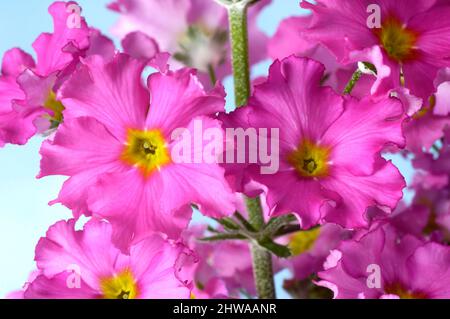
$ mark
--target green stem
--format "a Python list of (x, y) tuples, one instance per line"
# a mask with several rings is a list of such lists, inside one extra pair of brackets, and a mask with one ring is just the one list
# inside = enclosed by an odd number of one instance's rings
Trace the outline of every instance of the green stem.
[(211, 64), (208, 64), (208, 73), (211, 83), (213, 86), (216, 85), (217, 79), (214, 68)]
[(353, 74), (350, 80), (347, 84), (343, 92), (345, 94), (350, 94), (357, 82), (361, 77), (363, 73), (358, 69), (353, 73)]
[[(247, 8), (249, 1), (245, 1), (231, 3), (227, 5), (229, 17), (230, 31), (232, 50), (232, 59), (234, 82), (236, 105), (239, 107), (246, 105), (250, 94), (250, 82), (248, 50), (247, 17)], [(255, 284), (259, 298), (264, 299), (275, 299), (275, 294), (271, 253), (260, 246), (256, 242), (252, 242), (251, 246), (253, 269)], [(246, 198), (246, 202), (250, 223), (258, 232), (264, 225), (264, 219), (259, 196), (256, 198)]]
[(253, 273), (257, 292), (260, 299), (276, 299), (273, 277), (272, 258), (271, 253), (256, 243), (251, 244), (251, 248), (253, 267)]
[(232, 58), (233, 74), (235, 93), (235, 99), (237, 107), (243, 106), (247, 103), (250, 92), (250, 83), (248, 53), (247, 15), (247, 4), (241, 2), (228, 5), (230, 31), (232, 50)]

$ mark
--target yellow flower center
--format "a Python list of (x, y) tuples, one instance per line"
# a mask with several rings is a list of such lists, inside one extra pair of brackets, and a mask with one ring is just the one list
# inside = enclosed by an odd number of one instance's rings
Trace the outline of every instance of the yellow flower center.
[(160, 130), (141, 130), (129, 129), (127, 133), (127, 140), (125, 148), (121, 156), (121, 159), (128, 164), (139, 168), (146, 177), (150, 175), (154, 170), (159, 169), (164, 165), (170, 163), (170, 157), (165, 140)]
[(295, 168), (297, 172), (300, 176), (309, 178), (316, 177), (322, 177), (327, 176), (329, 169), (329, 156), (330, 152), (329, 148), (321, 146), (312, 142), (308, 140), (304, 140), (297, 149), (288, 155), (288, 162)]
[(308, 251), (312, 248), (317, 239), (320, 234), (320, 227), (316, 227), (309, 230), (301, 231), (294, 233), (290, 238), (288, 246), (292, 254), (295, 256), (299, 255)]
[(427, 299), (427, 298), (426, 294), (419, 292), (413, 292), (404, 288), (401, 284), (392, 284), (394, 285), (389, 285), (384, 289), (387, 294), (393, 294), (397, 295), (401, 299)]
[(65, 109), (63, 105), (60, 101), (56, 100), (56, 96), (54, 92), (50, 90), (50, 92), (47, 99), (44, 104), (45, 108), (50, 110), (53, 111), (53, 116), (50, 116), (51, 128), (55, 128), (56, 127), (61, 123), (63, 119), (63, 115), (62, 113)]
[(379, 39), (380, 43), (385, 50), (389, 57), (396, 61), (401, 62), (413, 58), (415, 52), (414, 48), (417, 38), (417, 34), (414, 32), (408, 29), (398, 20), (394, 18), (389, 18), (382, 23), (381, 29), (374, 29)]
[(138, 294), (138, 290), (137, 285), (130, 270), (127, 269), (122, 272), (112, 277), (101, 280), (100, 285), (101, 290), (103, 294), (103, 299), (133, 299), (137, 298)]

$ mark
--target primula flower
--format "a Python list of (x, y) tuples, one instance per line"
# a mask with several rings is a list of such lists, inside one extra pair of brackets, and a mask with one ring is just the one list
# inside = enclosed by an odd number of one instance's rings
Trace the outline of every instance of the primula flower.
[[(196, 0), (116, 0), (108, 6), (109, 8), (121, 14), (119, 20), (113, 30), (114, 34), (123, 39), (127, 34), (139, 31), (156, 40), (160, 51), (171, 53), (172, 57), (170, 64), (175, 67), (186, 66), (196, 68), (201, 71), (200, 76), (205, 85), (209, 85), (210, 80), (221, 79), (231, 73), (230, 50), (228, 39), (228, 21), (226, 9), (214, 1)], [(250, 7), (248, 21), (250, 49), (250, 63), (256, 63), (266, 57), (265, 44), (268, 38), (257, 28), (257, 17), (259, 13), (272, 0), (263, 0)], [(145, 51), (141, 55), (146, 55)]]
[[(309, 33), (308, 29), (312, 21), (312, 15), (307, 16), (293, 17), (282, 21), (276, 33), (270, 40), (268, 44), (268, 51), (270, 56), (274, 59), (281, 59), (289, 56), (293, 54), (303, 57), (311, 58), (324, 64), (326, 71), (321, 83), (331, 86), (338, 92), (342, 92), (356, 70), (361, 68), (359, 62), (362, 61), (371, 63), (373, 67), (369, 68), (365, 67), (361, 76), (351, 91), (351, 95), (358, 98), (362, 98), (370, 94), (373, 99), (383, 99), (388, 96), (394, 96), (401, 100), (403, 104), (405, 113), (410, 116), (414, 114), (422, 108), (422, 99), (416, 97), (411, 95), (408, 89), (400, 85), (399, 81), (393, 81), (391, 74), (391, 62), (378, 46), (373, 47), (360, 51), (356, 51), (351, 53), (345, 63), (340, 63), (328, 48), (321, 43), (319, 39), (309, 37)], [(422, 137), (416, 144), (426, 137)], [(433, 122), (435, 127), (439, 126)]]
[(398, 236), (402, 236), (407, 234), (414, 235), (419, 238), (421, 237), (426, 238), (424, 237), (428, 235), (434, 230), (430, 227), (431, 225), (431, 212), (428, 206), (423, 204), (417, 203), (412, 203), (410, 206), (400, 205), (394, 213), (389, 217), (388, 221), (396, 230)]
[(334, 298), (371, 298), (431, 299), (450, 298), (450, 247), (434, 243), (425, 243), (410, 234), (399, 239), (393, 227), (386, 225), (370, 232), (357, 241), (345, 241), (335, 250), (331, 253), (325, 264), (326, 270), (318, 274), (322, 280), (317, 283), (334, 291)]
[[(97, 55), (83, 60), (83, 64), (61, 88), (59, 97), (65, 106), (65, 121), (59, 128), (53, 140), (44, 142), (41, 149), (42, 156), (40, 177), (50, 175), (65, 175), (70, 177), (63, 186), (58, 198), (55, 202), (59, 202), (74, 210), (75, 216), (92, 213), (108, 220), (114, 225), (114, 241), (122, 248), (126, 248), (130, 240), (138, 240), (149, 231), (161, 231), (176, 239), (189, 222), (192, 211), (189, 204), (196, 203), (204, 214), (215, 217), (221, 217), (234, 212), (234, 197), (224, 177), (223, 169), (216, 164), (204, 162), (179, 163), (172, 158), (173, 149), (179, 140), (171, 138), (176, 129), (182, 129), (196, 140), (192, 148), (191, 156), (203, 155), (203, 146), (209, 142), (202, 139), (203, 133), (207, 128), (221, 129), (220, 122), (209, 117), (224, 109), (224, 93), (221, 86), (207, 95), (191, 69), (183, 69), (173, 72), (151, 74), (148, 80), (148, 89), (143, 86), (141, 78), (145, 63), (134, 59), (124, 54), (117, 54), (111, 62), (106, 62)], [(194, 132), (194, 121), (201, 122), (200, 135)]]
[(190, 298), (189, 282), (184, 276), (183, 267), (187, 254), (191, 253), (178, 244), (166, 241), (160, 235), (154, 234), (149, 236), (131, 247), (129, 255), (122, 254), (111, 242), (112, 229), (110, 224), (102, 221), (90, 220), (81, 232), (74, 230), (76, 220), (72, 219), (68, 221), (61, 221), (51, 226), (45, 237), (40, 240), (36, 248), (36, 255), (35, 259), (40, 273), (29, 283), (23, 295), (24, 299), (68, 299), (147, 299)]
[[(268, 54), (273, 59), (282, 59), (290, 56), (294, 54), (301, 57), (307, 57), (320, 62), (325, 65), (325, 73), (321, 83), (332, 87), (338, 92), (342, 92), (353, 73), (358, 68), (357, 63), (340, 64), (330, 50), (317, 40), (309, 38), (305, 32), (311, 23), (312, 15), (307, 16), (291, 17), (282, 21), (273, 37), (268, 41)], [(356, 97), (362, 97), (368, 95), (374, 82), (375, 78), (372, 74), (363, 74), (354, 87), (351, 94)]]
[(0, 147), (6, 143), (19, 144), (25, 144), (30, 137), (34, 134), (35, 130), (33, 123), (34, 119), (43, 113), (36, 110), (32, 110), (28, 112), (18, 113), (17, 108), (16, 101), (24, 99), (25, 95), (18, 83), (16, 82), (16, 78), (27, 68), (34, 66), (34, 62), (31, 56), (19, 49), (11, 49), (4, 54), (0, 79)]
[(75, 2), (55, 2), (49, 8), (49, 12), (53, 19), (54, 29), (53, 33), (43, 33), (34, 41), (33, 46), (37, 57), (37, 61), (35, 66), (26, 70), (18, 76), (17, 80), (25, 94), (25, 99), (17, 102), (20, 106), (21, 112), (29, 112), (32, 110), (44, 111), (48, 114), (43, 118), (35, 120), (38, 132), (42, 132), (55, 127), (62, 121), (62, 113), (64, 106), (56, 98), (56, 93), (58, 88), (64, 79), (74, 68), (82, 51), (89, 49), (89, 30), (84, 19), (80, 17), (80, 23), (79, 27), (73, 28), (69, 28), (67, 22), (71, 13), (66, 9), (69, 4), (75, 4)]
[(441, 189), (430, 189), (418, 188), (416, 185), (416, 195), (414, 199), (414, 203), (426, 209), (427, 213), (426, 225), (423, 229), (423, 234), (429, 237), (433, 240), (445, 242), (450, 242), (450, 191), (447, 186)]
[(323, 269), (322, 266), (328, 256), (330, 251), (335, 248), (343, 240), (351, 237), (351, 231), (344, 229), (340, 226), (335, 224), (330, 223), (313, 228), (309, 230), (302, 230), (289, 235), (282, 239), (282, 242), (287, 241), (287, 245), (291, 251), (293, 256), (286, 260), (285, 264), (293, 271), (293, 279), (298, 280), (303, 280)]
[(282, 61), (276, 61), (270, 68), (268, 81), (255, 87), (255, 92), (248, 104), (247, 126), (257, 128), (279, 128), (279, 170), (274, 174), (261, 174), (259, 168), (252, 164), (248, 169), (252, 178), (268, 188), (267, 199), (272, 215), (276, 215), (294, 212), (300, 219), (303, 228), (308, 228), (320, 222), (326, 221), (338, 223), (346, 227), (367, 226), (367, 221), (364, 215), (368, 207), (377, 205), (387, 210), (394, 208), (402, 195), (402, 189), (405, 184), (401, 175), (392, 163), (381, 158), (380, 151), (390, 142), (401, 146), (404, 141), (401, 130), (402, 116), (402, 105), (397, 99), (387, 99), (376, 102), (366, 99), (359, 101), (353, 98), (344, 98), (338, 95), (330, 88), (319, 86), (325, 68), (317, 62), (293, 56)]
[(436, 97), (432, 96), (422, 107), (419, 111), (414, 114), (404, 122), (404, 133), (406, 140), (406, 148), (412, 152), (420, 155), (424, 150), (429, 151), (436, 141), (437, 141), (444, 136), (444, 129), (450, 125), (450, 117), (435, 114)]
[(230, 241), (204, 242), (197, 240), (206, 236), (206, 231), (204, 225), (195, 225), (183, 234), (184, 239), (190, 248), (197, 253), (199, 262), (196, 265), (195, 273), (194, 277), (195, 285), (193, 292), (195, 298), (203, 298), (209, 294), (210, 298), (215, 296), (222, 298), (226, 296), (238, 298), (242, 290), (251, 295), (256, 294), (252, 269), (252, 260), (249, 246), (246, 241)]
[[(449, 65), (450, 35), (450, 23), (447, 18), (450, 14), (450, 4), (431, 0), (419, 0), (415, 1), (403, 0), (394, 1), (350, 0), (337, 1), (331, 0), (323, 0), (314, 5), (304, 0), (300, 5), (306, 9), (311, 9), (313, 13), (313, 20), (311, 26), (306, 32), (308, 37), (315, 38), (331, 50), (339, 60), (345, 63), (354, 52), (378, 46), (383, 49), (383, 54), (389, 59), (390, 73), (392, 80), (400, 86), (400, 74), (404, 75), (404, 85), (410, 90), (412, 94), (426, 100), (434, 91), (433, 81), (439, 69)], [(368, 6), (377, 4), (380, 9), (380, 27), (368, 25), (371, 13)]]
[(276, 241), (287, 245), (293, 256), (285, 260), (281, 260), (282, 264), (290, 270), (292, 274), (292, 278), (284, 281), (283, 287), (293, 296), (303, 299), (307, 298), (326, 297), (329, 295), (328, 290), (319, 288), (311, 282), (311, 278), (314, 278), (318, 272), (323, 270), (323, 265), (331, 250), (336, 248), (341, 241), (352, 237), (352, 232), (341, 227), (335, 224), (330, 223), (322, 226), (313, 228), (309, 230), (302, 230), (292, 234), (283, 237)]
[(54, 2), (48, 9), (53, 19), (54, 29), (53, 33), (43, 33), (34, 41), (33, 45), (37, 58), (36, 64), (31, 56), (21, 50), (16, 48), (9, 51), (4, 56), (0, 81), (0, 103), (1, 107), (0, 124), (0, 141), (17, 144), (25, 144), (29, 138), (37, 132), (42, 133), (57, 126), (62, 120), (63, 105), (56, 97), (59, 87), (75, 69), (81, 56), (101, 55), (107, 58), (114, 54), (115, 47), (111, 40), (102, 35), (99, 31), (92, 28), (88, 28), (84, 18), (80, 17), (79, 26), (72, 26), (68, 23), (71, 13), (68, 5), (76, 5), (76, 2)]
[(442, 176), (443, 177), (448, 177), (447, 182), (450, 182), (450, 123), (444, 130), (443, 137), (440, 142), (441, 146), (437, 148), (437, 152), (436, 156), (431, 155), (433, 154), (427, 153), (417, 154), (413, 161), (414, 167), (417, 169), (423, 170), (427, 172), (436, 177)]
[(413, 181), (412, 188), (415, 192), (413, 203), (424, 208), (428, 212), (426, 225), (423, 230), (426, 235), (431, 235), (433, 239), (448, 241), (450, 240), (450, 191), (449, 187), (450, 177), (450, 129), (446, 129), (446, 136), (443, 140), (443, 144), (440, 148), (437, 157), (430, 154), (422, 154), (415, 157), (412, 164), (417, 171)]

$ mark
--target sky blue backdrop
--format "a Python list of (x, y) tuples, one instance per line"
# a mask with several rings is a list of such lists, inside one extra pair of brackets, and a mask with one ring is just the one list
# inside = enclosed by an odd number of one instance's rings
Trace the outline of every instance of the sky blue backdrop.
[[(64, 178), (60, 177), (50, 177), (39, 180), (35, 179), (39, 169), (39, 147), (42, 139), (36, 136), (25, 146), (7, 146), (0, 150), (0, 298), (12, 290), (20, 288), (28, 276), (29, 272), (35, 268), (34, 261), (34, 247), (40, 237), (44, 235), (48, 227), (58, 220), (68, 218), (70, 215), (67, 209), (58, 205), (50, 207), (46, 203), (56, 197)], [(22, 0), (8, 1), (2, 0), (0, 6), (0, 55), (10, 48), (18, 46), (31, 53), (31, 44), (41, 32), (52, 30), (52, 23), (47, 11), (48, 5), (54, 1), (48, 0)], [(287, 16), (305, 14), (298, 6), (299, 0), (274, 0), (272, 5), (263, 12), (259, 21), (262, 28), (270, 35), (274, 33), (280, 21)], [(83, 8), (83, 13), (89, 24), (98, 28), (107, 34), (116, 19), (116, 15), (104, 7), (111, 0), (77, 0)], [(257, 66), (253, 71), (254, 75), (261, 75), (266, 73), (269, 62), (265, 62)], [(396, 159), (400, 164), (402, 171), (409, 177), (410, 169), (408, 165)], [(288, 274), (284, 273), (277, 277), (277, 286), (279, 290), (281, 280)], [(230, 89), (231, 81), (226, 81), (227, 91), (233, 93)], [(286, 296), (282, 293), (280, 297)]]

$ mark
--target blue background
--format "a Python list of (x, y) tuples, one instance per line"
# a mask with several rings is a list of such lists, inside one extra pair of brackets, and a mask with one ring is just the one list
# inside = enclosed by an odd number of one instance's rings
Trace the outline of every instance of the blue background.
[[(35, 268), (34, 259), (34, 247), (40, 237), (44, 235), (48, 227), (60, 219), (66, 219), (70, 217), (70, 212), (60, 205), (48, 206), (48, 201), (56, 198), (65, 177), (47, 177), (40, 180), (34, 179), (39, 170), (39, 148), (42, 141), (42, 137), (35, 137), (25, 146), (16, 146), (8, 145), (0, 150), (0, 297), (4, 296), (9, 292), (20, 288), (26, 280), (30, 272)], [(52, 20), (46, 9), (54, 1), (48, 0), (22, 0), (8, 1), (2, 0), (0, 6), (0, 55), (12, 47), (20, 47), (32, 54), (31, 44), (40, 33), (52, 31)], [(274, 33), (279, 23), (283, 18), (294, 15), (300, 15), (306, 13), (298, 6), (299, 0), (274, 0), (271, 6), (267, 7), (261, 15), (259, 21), (261, 28), (270, 35)], [(117, 18), (116, 14), (106, 9), (106, 4), (111, 0), (77, 0), (83, 9), (83, 14), (90, 25), (102, 30), (105, 34), (110, 35), (109, 30)], [(253, 76), (266, 74), (269, 61), (265, 61), (254, 68)], [(411, 170), (407, 163), (395, 158), (401, 169), (409, 181)], [(276, 277), (280, 297), (287, 297), (280, 289), (282, 278), (290, 275), (284, 272)], [(232, 100), (231, 80), (226, 80), (226, 87)]]

